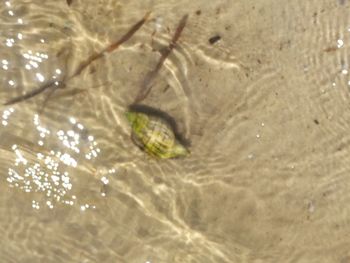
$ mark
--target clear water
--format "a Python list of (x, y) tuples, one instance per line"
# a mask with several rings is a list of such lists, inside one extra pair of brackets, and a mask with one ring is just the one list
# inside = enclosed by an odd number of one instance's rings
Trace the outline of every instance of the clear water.
[[(10, 0), (1, 2), (0, 51), (0, 103), (26, 93), (55, 78), (59, 80), (72, 74), (79, 64), (93, 53), (101, 50), (120, 37), (150, 10), (152, 16), (135, 35), (118, 49), (93, 63), (78, 76), (68, 81), (64, 87), (53, 92), (47, 91), (27, 101), (0, 108), (0, 253), (2, 262), (153, 262), (209, 263), (218, 262), (306, 262), (349, 263), (350, 198), (349, 155), (350, 151), (349, 70), (350, 26), (349, 14), (350, 2), (345, 0), (186, 1), (182, 0), (152, 1), (73, 0), (70, 6), (64, 0)], [(189, 13), (189, 19), (177, 46), (167, 60), (154, 81), (152, 91), (143, 103), (167, 112), (175, 118), (182, 134), (191, 141), (191, 156), (183, 159), (158, 161), (148, 156), (137, 148), (130, 139), (130, 129), (124, 117), (125, 110), (137, 94), (147, 75), (157, 64), (162, 49), (167, 46), (181, 17)], [(211, 44), (208, 39), (219, 35), (221, 40)]]

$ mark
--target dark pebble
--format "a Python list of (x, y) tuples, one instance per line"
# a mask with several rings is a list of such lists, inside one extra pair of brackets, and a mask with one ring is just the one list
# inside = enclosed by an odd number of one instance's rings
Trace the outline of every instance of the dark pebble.
[(215, 44), (217, 42), (222, 39), (221, 38), (219, 35), (216, 35), (210, 38), (208, 39), (210, 40), (208, 40), (211, 45)]

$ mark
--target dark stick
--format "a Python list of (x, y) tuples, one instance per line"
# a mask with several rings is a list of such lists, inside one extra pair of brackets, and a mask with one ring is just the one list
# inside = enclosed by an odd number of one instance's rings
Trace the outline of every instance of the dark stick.
[(134, 102), (134, 104), (140, 103), (140, 102), (146, 98), (150, 91), (152, 87), (151, 84), (153, 80), (158, 73), (167, 58), (175, 47), (178, 40), (186, 24), (188, 17), (188, 15), (184, 15), (180, 21), (179, 24), (171, 41), (166, 49), (162, 54), (156, 66), (146, 77), (144, 83), (139, 92)]
[(125, 35), (121, 37), (121, 39), (112, 44), (106, 48), (103, 52), (111, 52), (115, 50), (117, 48), (123, 43), (130, 39), (135, 32), (146, 22), (151, 12), (148, 12), (144, 17), (144, 18), (134, 25)]
[(85, 61), (81, 63), (73, 75), (68, 78), (69, 79), (70, 79), (78, 75), (88, 66), (93, 62), (98, 59), (102, 57), (105, 53), (106, 52), (110, 53), (116, 49), (123, 43), (127, 41), (133, 36), (135, 32), (139, 30), (142, 25), (146, 22), (150, 14), (150, 12), (148, 12), (144, 17), (144, 18), (137, 23), (124, 35), (118, 40), (110, 45), (99, 53), (94, 54), (91, 56)]
[(106, 52), (110, 53), (119, 47), (123, 43), (130, 39), (140, 28), (147, 20), (151, 12), (147, 12), (143, 19), (138, 22), (124, 35), (118, 40), (107, 47), (100, 52), (92, 55), (86, 60), (80, 64), (73, 74), (64, 80), (60, 81), (54, 80), (44, 84), (38, 88), (33, 90), (26, 94), (11, 99), (2, 105), (10, 105), (24, 101), (29, 99), (37, 95), (54, 86), (57, 81), (59, 86), (65, 82), (78, 75), (87, 67), (93, 62), (98, 59), (102, 57)]
[(21, 96), (16, 97), (12, 99), (11, 99), (2, 105), (10, 105), (24, 101), (33, 97), (43, 92), (47, 89), (55, 85), (55, 82), (58, 82), (58, 86), (57, 84), (58, 87), (62, 82), (55, 80), (50, 82), (49, 82), (38, 88), (31, 91)]

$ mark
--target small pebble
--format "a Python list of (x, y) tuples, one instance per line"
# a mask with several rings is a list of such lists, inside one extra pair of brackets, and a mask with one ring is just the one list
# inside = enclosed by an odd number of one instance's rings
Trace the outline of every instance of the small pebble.
[(222, 39), (221, 38), (219, 35), (216, 35), (210, 38), (208, 39), (210, 40), (208, 40), (211, 45), (215, 44), (217, 42)]

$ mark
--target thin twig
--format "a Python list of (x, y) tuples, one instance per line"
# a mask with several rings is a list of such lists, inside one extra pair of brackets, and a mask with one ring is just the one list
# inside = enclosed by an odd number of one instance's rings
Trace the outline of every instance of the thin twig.
[(152, 84), (151, 86), (153, 80), (156, 76), (163, 65), (165, 61), (175, 47), (177, 42), (180, 37), (183, 30), (186, 25), (188, 17), (187, 13), (181, 19), (173, 37), (169, 45), (164, 51), (161, 56), (156, 66), (146, 77), (144, 83), (139, 92), (134, 102), (134, 104), (140, 103), (141, 101), (145, 99), (151, 90), (152, 86)]
[(2, 105), (10, 105), (18, 103), (29, 99), (43, 92), (47, 89), (54, 86), (56, 81), (57, 82), (59, 82), (55, 85), (58, 86), (62, 83), (56, 80), (53, 80), (36, 89), (32, 90), (32, 91), (25, 94), (21, 96), (16, 97), (12, 99), (11, 99)]
[(98, 59), (104, 56), (107, 51), (109, 53), (115, 50), (123, 43), (130, 39), (141, 27), (147, 20), (151, 12), (149, 12), (138, 22), (125, 34), (121, 38), (104, 49), (100, 52), (92, 55), (86, 60), (81, 63), (72, 75), (61, 81), (53, 80), (44, 84), (38, 88), (33, 90), (26, 94), (11, 99), (2, 105), (10, 105), (24, 101), (30, 99), (35, 96), (40, 94), (46, 90), (52, 87), (59, 87), (67, 81), (77, 76), (87, 67), (93, 62)]
[(98, 59), (102, 57), (106, 52), (110, 53), (115, 50), (123, 43), (127, 41), (133, 36), (135, 32), (139, 30), (142, 25), (146, 22), (150, 14), (150, 12), (148, 12), (144, 17), (144, 18), (137, 23), (125, 34), (118, 40), (107, 47), (100, 52), (92, 55), (85, 61), (81, 63), (72, 76), (68, 77), (70, 79), (78, 75), (88, 66), (93, 62)]

